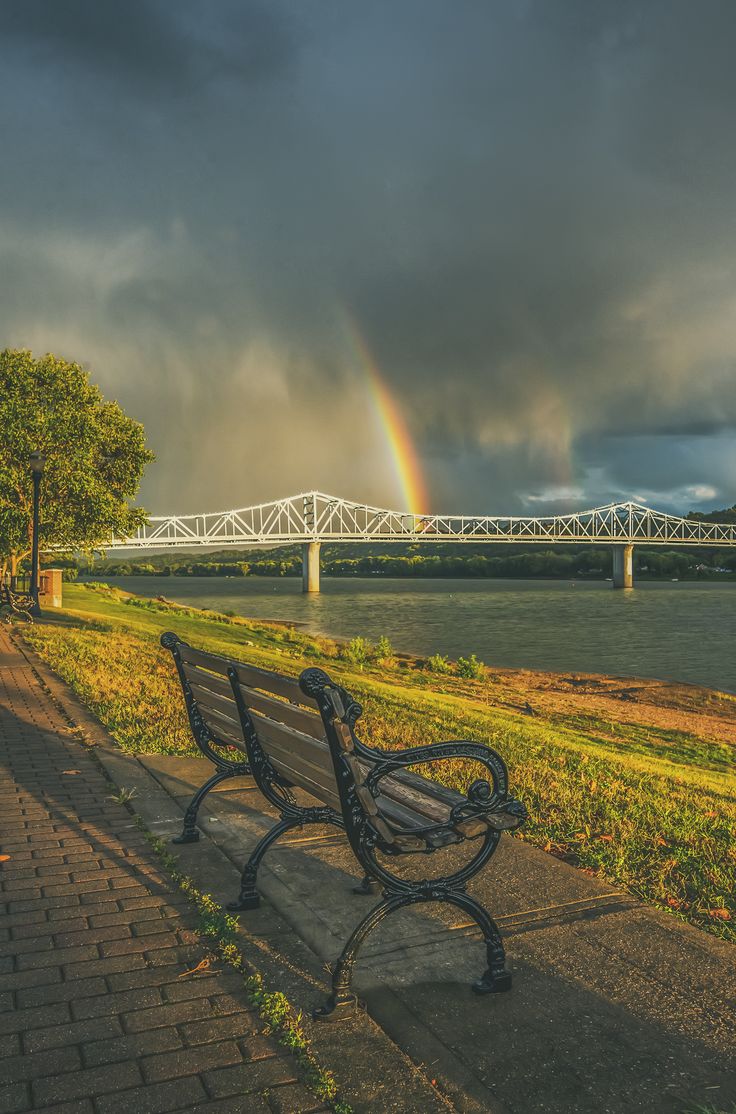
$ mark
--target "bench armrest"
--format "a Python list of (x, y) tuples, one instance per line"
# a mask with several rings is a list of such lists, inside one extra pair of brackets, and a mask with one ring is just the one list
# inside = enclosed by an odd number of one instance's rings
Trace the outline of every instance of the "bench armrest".
[(513, 830), (521, 826), (529, 816), (524, 804), (508, 795), (508, 773), (502, 758), (496, 751), (486, 745), (466, 740), (452, 740), (397, 751), (381, 752), (371, 749), (371, 757), (374, 763), (378, 752), (382, 758), (367, 775), (365, 784), (372, 791), (377, 787), (381, 779), (408, 766), (462, 758), (482, 764), (490, 772), (491, 780), (477, 779), (469, 786), (465, 801), (455, 806), (451, 811), (447, 824), (451, 826), (480, 816), (497, 830)]
[(367, 746), (355, 734), (355, 725), (363, 711), (360, 704), (342, 687), (334, 683), (323, 670), (313, 667), (302, 672), (299, 682), (302, 692), (316, 700), (336, 764), (350, 756), (369, 767), (362, 786), (374, 797), (378, 794), (380, 780), (408, 766), (446, 760), (468, 759), (484, 766), (490, 774), (490, 780), (478, 779), (471, 784), (465, 797), (451, 809), (447, 821), (421, 829), (422, 834), (446, 829), (475, 818), (482, 818), (498, 832), (518, 828), (527, 818), (527, 812), (522, 803), (508, 796), (508, 772), (501, 756), (489, 746), (467, 740), (455, 740), (393, 751), (388, 751)]

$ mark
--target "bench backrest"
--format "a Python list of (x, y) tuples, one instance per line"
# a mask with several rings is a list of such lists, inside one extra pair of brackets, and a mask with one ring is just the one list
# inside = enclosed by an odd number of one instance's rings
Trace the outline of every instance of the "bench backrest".
[(172, 647), (183, 679), (187, 684), (198, 712), (214, 740), (248, 753), (233, 687), (235, 682), (245, 713), (245, 727), (254, 730), (257, 743), (278, 774), (288, 782), (304, 788), (326, 804), (339, 811), (340, 805), (332, 760), (316, 701), (302, 692), (296, 679), (231, 660), (222, 656), (198, 650), (177, 639)]
[[(162, 642), (174, 654), (187, 697), (190, 713), (201, 718), (213, 743), (235, 747), (248, 758), (254, 778), (263, 789), (257, 758), (260, 751), (283, 783), (301, 788), (338, 813), (353, 808), (349, 801), (342, 805), (335, 772), (335, 760), (349, 769), (351, 784), (350, 795), (386, 843), (414, 847), (422, 844), (409, 833), (428, 824), (447, 823), (451, 810), (466, 800), (461, 794), (402, 769), (381, 781), (378, 793), (371, 793), (364, 781), (373, 764), (364, 754), (356, 755), (354, 735), (344, 716), (344, 709), (325, 707), (320, 715), (318, 702), (293, 678), (190, 647), (172, 634), (163, 635)], [(483, 834), (487, 828), (485, 820), (474, 818), (453, 824), (454, 832), (466, 838)], [(328, 727), (339, 759), (334, 759), (327, 738)], [(330, 681), (320, 670), (307, 670), (302, 679), (310, 672)]]

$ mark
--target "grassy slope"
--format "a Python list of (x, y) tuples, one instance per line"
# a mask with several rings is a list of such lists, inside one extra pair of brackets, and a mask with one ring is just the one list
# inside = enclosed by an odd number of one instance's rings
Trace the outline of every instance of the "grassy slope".
[[(724, 705), (720, 713), (729, 727), (718, 740), (626, 720), (627, 707), (622, 705), (619, 718), (579, 713), (527, 716), (505, 704), (496, 676), (475, 681), (430, 675), (405, 662), (383, 663), (360, 670), (338, 657), (336, 644), (288, 629), (150, 601), (96, 586), (66, 586), (65, 622), (37, 626), (27, 631), (30, 642), (110, 728), (123, 749), (142, 752), (194, 753), (170, 656), (156, 645), (161, 631), (171, 628), (194, 645), (293, 674), (318, 661), (358, 695), (366, 710), (361, 732), (366, 742), (382, 746), (403, 746), (454, 738), (485, 740), (498, 749), (510, 767), (512, 790), (524, 800), (533, 816), (522, 836), (719, 935), (736, 941), (736, 778), (733, 772), (736, 731), (730, 736), (731, 706)], [(461, 787), (467, 782), (468, 770), (447, 762), (432, 766), (432, 776)]]

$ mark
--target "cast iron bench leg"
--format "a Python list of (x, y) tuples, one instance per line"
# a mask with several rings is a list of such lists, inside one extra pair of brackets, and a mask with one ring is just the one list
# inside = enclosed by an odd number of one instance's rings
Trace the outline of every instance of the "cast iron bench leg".
[(512, 984), (512, 975), (506, 964), (505, 953), (500, 933), (495, 922), (481, 905), (466, 893), (454, 893), (447, 896), (447, 900), (465, 911), (474, 919), (481, 929), (486, 947), (488, 968), (481, 978), (472, 984), (472, 990), (477, 994), (499, 993), (509, 991)]
[(196, 821), (198, 810), (207, 793), (220, 782), (230, 777), (235, 776), (231, 770), (219, 770), (206, 781), (195, 794), (185, 813), (182, 833), (171, 841), (175, 844), (184, 844), (199, 841), (199, 832), (196, 827)]
[[(417, 894), (407, 893), (387, 897), (364, 918), (351, 935), (333, 969), (332, 992), (325, 1005), (313, 1011), (313, 1020), (333, 1022), (351, 1016), (357, 1007), (357, 998), (351, 988), (353, 970), (358, 953), (367, 936), (389, 914), (405, 906), (417, 903)], [(504, 992), (511, 989), (511, 972), (505, 967), (505, 955), (499, 931), (494, 921), (482, 906), (467, 894), (457, 891), (446, 891), (440, 898), (424, 900), (439, 900), (454, 904), (469, 914), (481, 928), (486, 946), (488, 969), (472, 986), (474, 992), (480, 994)]]
[(240, 893), (236, 901), (227, 905), (228, 911), (235, 912), (258, 908), (261, 900), (256, 890), (257, 873), (262, 859), (269, 847), (283, 834), (292, 828), (301, 826), (304, 822), (303, 816), (283, 818), (261, 839), (245, 865), (242, 873)]
[(314, 1020), (337, 1021), (354, 1014), (357, 1004), (357, 998), (351, 991), (352, 974), (358, 952), (366, 938), (375, 927), (389, 914), (405, 905), (412, 903), (413, 899), (410, 895), (395, 895), (381, 901), (359, 924), (352, 933), (334, 967), (332, 979), (332, 992), (325, 1005), (316, 1009), (313, 1013)]
[(370, 896), (378, 894), (381, 890), (381, 886), (377, 879), (373, 878), (371, 875), (365, 874), (361, 882), (352, 888), (353, 893), (364, 896)]

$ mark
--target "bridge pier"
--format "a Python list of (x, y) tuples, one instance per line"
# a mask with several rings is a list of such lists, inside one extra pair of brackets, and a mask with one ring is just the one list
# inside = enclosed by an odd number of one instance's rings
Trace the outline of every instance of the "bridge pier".
[(320, 542), (312, 541), (302, 544), (302, 587), (304, 593), (320, 593)]
[(613, 587), (617, 589), (633, 589), (633, 544), (622, 544), (613, 546)]

